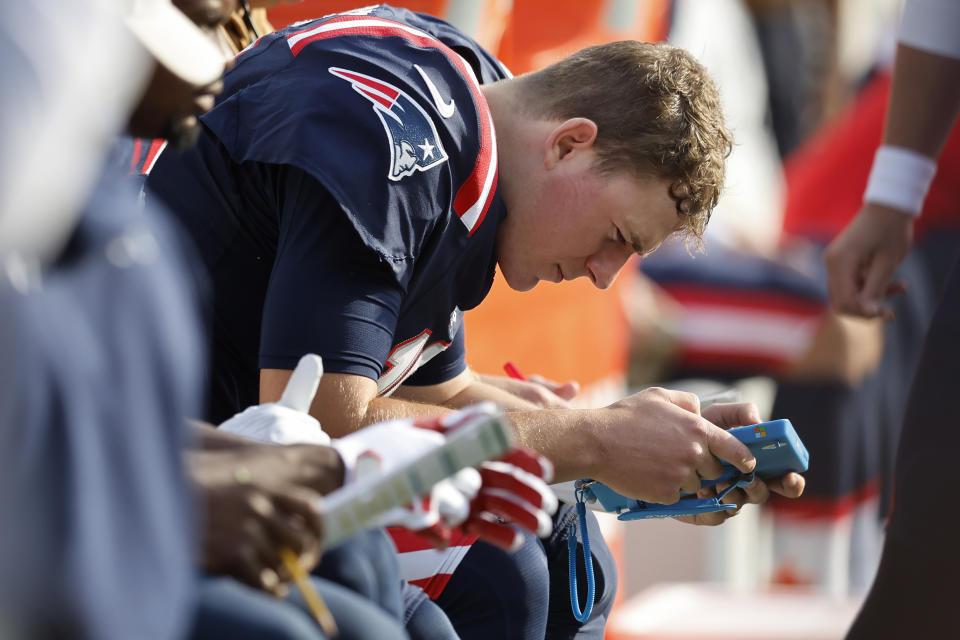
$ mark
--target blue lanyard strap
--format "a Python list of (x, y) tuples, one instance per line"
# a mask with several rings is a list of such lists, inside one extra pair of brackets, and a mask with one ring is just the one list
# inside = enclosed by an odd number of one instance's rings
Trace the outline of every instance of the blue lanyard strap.
[[(595, 596), (595, 588), (593, 562), (590, 550), (589, 539), (586, 518), (586, 510), (582, 491), (576, 490), (576, 516), (569, 526), (568, 535), (570, 599), (574, 616), (580, 623), (585, 623), (591, 615)], [(587, 596), (585, 609), (581, 612), (579, 605), (577, 581), (576, 560), (577, 545), (576, 524), (579, 520), (580, 526), (587, 580)]]

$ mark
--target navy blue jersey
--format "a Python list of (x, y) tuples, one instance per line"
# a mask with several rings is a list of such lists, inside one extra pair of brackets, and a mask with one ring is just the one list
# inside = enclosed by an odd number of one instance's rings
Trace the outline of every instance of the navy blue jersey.
[(479, 85), (508, 77), (502, 66), (476, 43), (443, 21), (390, 7), (380, 6), (302, 23), (262, 38), (241, 54), (225, 78), (225, 90), (214, 109), (202, 118), (204, 129), (196, 148), (182, 154), (163, 152), (148, 179), (148, 188), (167, 202), (192, 233), (212, 273), (215, 287), (213, 401), (210, 417), (218, 421), (257, 401), (259, 368), (292, 368), (305, 351), (321, 354), (326, 371), (362, 375), (377, 380), (380, 394), (390, 394), (400, 383), (433, 384), (450, 379), (464, 369), (462, 311), (478, 305), (490, 288), (495, 268), (494, 243), (496, 228), (506, 213), (497, 190), (497, 160), (492, 118)]

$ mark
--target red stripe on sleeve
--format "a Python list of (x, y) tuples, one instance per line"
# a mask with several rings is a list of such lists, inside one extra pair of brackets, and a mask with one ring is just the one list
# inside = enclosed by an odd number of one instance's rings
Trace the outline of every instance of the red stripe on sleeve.
[(133, 144), (133, 151), (130, 166), (127, 172), (128, 176), (132, 174), (137, 170), (142, 150), (142, 142), (140, 138), (135, 138)]
[(141, 173), (144, 175), (148, 175), (159, 154), (166, 144), (166, 139), (159, 138), (152, 141), (145, 160), (141, 168)]

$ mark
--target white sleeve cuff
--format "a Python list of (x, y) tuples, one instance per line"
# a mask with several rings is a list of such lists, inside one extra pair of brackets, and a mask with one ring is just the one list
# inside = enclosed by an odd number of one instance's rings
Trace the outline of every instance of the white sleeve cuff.
[(926, 52), (951, 58), (960, 59), (960, 0), (906, 0), (898, 38), (900, 43)]

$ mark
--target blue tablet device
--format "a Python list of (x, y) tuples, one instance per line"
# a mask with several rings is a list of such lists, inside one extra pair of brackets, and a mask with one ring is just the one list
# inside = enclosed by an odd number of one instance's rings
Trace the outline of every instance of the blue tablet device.
[(801, 473), (807, 470), (809, 463), (809, 454), (789, 420), (783, 419), (747, 426), (733, 428), (728, 431), (749, 447), (758, 462), (753, 473), (743, 474), (729, 463), (724, 463), (723, 475), (716, 479), (702, 481), (702, 487), (724, 482), (732, 483), (716, 496), (707, 498), (685, 497), (675, 503), (667, 505), (628, 498), (614, 491), (602, 483), (587, 478), (576, 481), (575, 485), (585, 501), (599, 503), (606, 511), (618, 514), (619, 520), (672, 517), (735, 509), (737, 505), (720, 503), (722, 499), (731, 489), (751, 483), (755, 474), (764, 477), (777, 477), (792, 471)]

